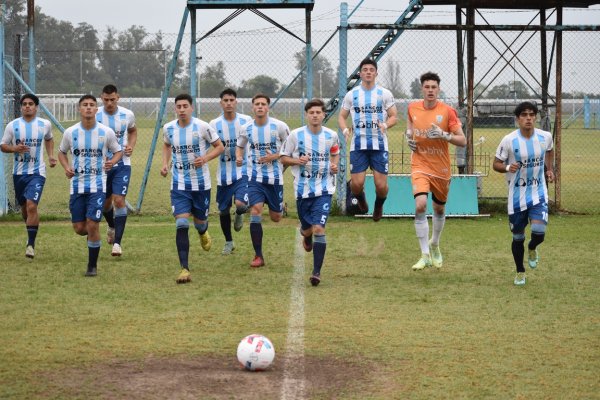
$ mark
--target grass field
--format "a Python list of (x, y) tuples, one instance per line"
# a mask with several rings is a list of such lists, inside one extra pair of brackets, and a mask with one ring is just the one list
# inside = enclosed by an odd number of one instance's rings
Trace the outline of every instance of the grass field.
[[(1, 221), (2, 265), (0, 269), (0, 398), (83, 399), (95, 398), (178, 399), (280, 399), (285, 373), (295, 366), (294, 379), (305, 387), (301, 399), (587, 399), (600, 398), (599, 270), (596, 266), (600, 251), (594, 240), (600, 236), (600, 217), (552, 215), (538, 270), (529, 270), (526, 287), (515, 287), (507, 219), (504, 214), (481, 219), (449, 219), (441, 241), (446, 263), (441, 270), (410, 271), (419, 254), (412, 219), (384, 220), (376, 224), (367, 219), (332, 217), (328, 224), (328, 245), (321, 286), (313, 289), (308, 282), (313, 256), (298, 251), (294, 213), (280, 223), (264, 222), (266, 267), (254, 271), (247, 266), (252, 254), (247, 224), (234, 238), (238, 247), (232, 256), (220, 256), (223, 240), (216, 216), (209, 218), (214, 248), (203, 253), (196, 235), (192, 234), (191, 264), (193, 280), (189, 285), (175, 285), (177, 269), (173, 219), (169, 217), (130, 216), (123, 244), (124, 257), (111, 259), (109, 246), (102, 244), (98, 278), (83, 278), (87, 256), (84, 238), (74, 235), (68, 221), (42, 221), (34, 261), (23, 257), (26, 234), (22, 222)], [(242, 336), (259, 331), (274, 342), (278, 354), (272, 370), (256, 374), (241, 372), (235, 361), (235, 349)], [(287, 345), (290, 331), (303, 337), (303, 351)], [(293, 324), (292, 305), (302, 310), (302, 324)], [(300, 286), (294, 280), (298, 268), (302, 276)]]

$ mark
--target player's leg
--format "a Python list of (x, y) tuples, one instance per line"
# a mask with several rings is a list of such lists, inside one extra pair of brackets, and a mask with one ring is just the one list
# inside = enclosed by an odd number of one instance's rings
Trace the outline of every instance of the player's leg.
[(131, 173), (131, 167), (129, 166), (122, 165), (112, 169), (115, 170), (112, 183), (114, 218), (114, 242), (111, 254), (114, 256), (120, 256), (122, 253), (121, 246), (127, 220), (127, 216), (126, 197), (128, 190)]
[(99, 223), (102, 217), (102, 211), (105, 198), (105, 193), (92, 193), (85, 196), (86, 200), (86, 222), (85, 220), (87, 234), (88, 256), (88, 264), (85, 276), (92, 277), (97, 275), (97, 262), (101, 245), (101, 241), (99, 229)]
[(225, 239), (225, 244), (221, 254), (228, 255), (234, 250), (234, 246), (231, 228), (231, 215), (230, 211), (232, 203), (233, 189), (233, 185), (218, 185), (217, 190), (216, 199), (219, 212), (219, 216), (220, 226)]
[(301, 199), (296, 200), (297, 210), (298, 215), (300, 222), (300, 232), (302, 236), (302, 244), (305, 251), (308, 252), (312, 251), (313, 247), (313, 229), (312, 225), (309, 221), (310, 217), (310, 208), (313, 199)]
[(513, 237), (511, 245), (511, 249), (516, 269), (516, 275), (514, 281), (514, 285), (524, 285), (526, 282), (524, 263), (524, 254), (525, 228), (528, 222), (527, 219), (527, 211), (519, 211), (509, 216), (509, 224)]
[(250, 264), (251, 267), (259, 267), (264, 265), (264, 260), (262, 252), (262, 241), (263, 237), (262, 220), (262, 213), (266, 197), (261, 184), (257, 182), (251, 181), (248, 184), (248, 191), (250, 210), (250, 225), (249, 229), (252, 243), (255, 253), (254, 259)]
[(73, 229), (77, 235), (84, 236), (88, 234), (87, 230), (86, 221), (86, 195), (82, 194), (71, 194), (69, 202), (69, 208), (71, 215), (71, 220)]
[(201, 246), (205, 251), (209, 251), (212, 245), (212, 239), (208, 231), (208, 217), (210, 205), (210, 189), (202, 191), (196, 191), (192, 192), (192, 196), (193, 200), (192, 205), (192, 214), (194, 217), (194, 226), (198, 233), (200, 238)]
[(357, 200), (361, 213), (368, 213), (369, 207), (365, 197), (364, 188), (364, 184), (366, 175), (366, 171), (369, 165), (369, 159), (365, 151), (356, 150), (350, 152), (350, 167), (351, 177), (350, 188), (352, 193)]
[(373, 173), (376, 196), (372, 219), (376, 222), (382, 218), (383, 210), (383, 205), (387, 197), (388, 191), (388, 182), (387, 178), (389, 165), (388, 152), (386, 151), (372, 151), (370, 154), (370, 163)]
[(427, 176), (419, 174), (413, 174), (412, 177), (413, 192), (415, 203), (415, 216), (414, 223), (416, 234), (421, 252), (421, 256), (417, 263), (412, 266), (412, 270), (421, 270), (432, 265), (429, 248), (429, 226), (426, 214), (427, 201), (427, 197), (430, 190), (430, 184)]
[[(115, 238), (115, 225), (113, 204), (113, 186), (114, 176), (116, 172), (116, 168), (112, 168), (107, 174), (106, 193), (106, 199), (103, 206), (103, 215), (108, 225), (107, 230), (107, 243), (113, 245)], [(114, 192), (114, 193), (118, 193), (118, 191)]]
[(546, 227), (548, 222), (548, 212), (547, 203), (542, 203), (532, 207), (528, 213), (531, 224), (531, 238), (528, 244), (528, 263), (531, 269), (538, 267), (539, 255), (537, 248), (544, 240), (545, 238)]
[(235, 231), (238, 232), (242, 229), (243, 225), (243, 215), (247, 212), (248, 208), (248, 188), (247, 190), (248, 183), (247, 178), (248, 177), (244, 176), (234, 183), (234, 194), (236, 210), (235, 212), (234, 227)]
[(283, 185), (263, 185), (266, 199), (265, 199), (269, 209), (269, 213), (270, 219), (274, 222), (279, 222), (283, 216), (284, 207), (283, 194)]
[(24, 202), (21, 205), (22, 213), (26, 226), (28, 237), (26, 248), (26, 257), (30, 258), (34, 258), (35, 254), (34, 248), (39, 226), (38, 204), (41, 198), (46, 178), (38, 175), (30, 175), (28, 176), (24, 176), (25, 187), (21, 194), (17, 195), (17, 199)]
[(173, 214), (176, 224), (176, 234), (175, 238), (178, 257), (181, 270), (176, 280), (177, 283), (186, 283), (191, 281), (188, 262), (190, 245), (189, 240), (189, 217), (191, 216), (192, 204), (190, 193), (182, 190), (171, 190), (170, 195)]
[(432, 265), (437, 268), (441, 268), (443, 264), (443, 259), (439, 245), (440, 238), (445, 224), (445, 206), (449, 190), (449, 181), (436, 178), (431, 178), (432, 203), (433, 205), (432, 228), (432, 234), (431, 239), (429, 242)]
[(312, 204), (310, 218), (314, 235), (313, 254), (313, 269), (310, 281), (313, 286), (317, 286), (321, 281), (321, 270), (325, 256), (327, 241), (326, 243), (325, 226), (329, 215), (332, 196), (330, 195), (325, 195), (316, 198)]

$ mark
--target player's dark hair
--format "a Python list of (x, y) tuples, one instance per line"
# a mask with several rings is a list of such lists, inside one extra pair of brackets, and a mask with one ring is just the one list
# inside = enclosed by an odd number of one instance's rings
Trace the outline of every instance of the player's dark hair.
[(430, 71), (425, 73), (420, 76), (420, 81), (421, 85), (423, 85), (425, 81), (431, 80), (436, 81), (438, 85), (440, 84), (441, 80), (438, 74)]
[(230, 88), (225, 88), (220, 94), (220, 99), (224, 99), (222, 98), (226, 95), (234, 96), (232, 97), (237, 98), (237, 92), (234, 90)]
[(112, 84), (107, 84), (109, 85), (105, 85), (102, 90), (102, 93), (107, 94), (119, 93), (116, 86)]
[(314, 98), (306, 103), (304, 108), (305, 112), (308, 112), (309, 109), (313, 107), (320, 107), (324, 113), (326, 111), (325, 104), (322, 99)]
[(532, 111), (536, 116), (538, 113), (538, 109), (536, 105), (534, 103), (526, 101), (521, 103), (517, 105), (514, 111), (515, 117), (519, 117), (522, 112), (528, 110)]
[(363, 59), (359, 65), (359, 71), (361, 70), (364, 65), (370, 65), (374, 66), (377, 71), (378, 67), (378, 66), (376, 61), (368, 58), (364, 59)]
[(39, 104), (39, 99), (36, 95), (29, 93), (25, 94), (20, 98), (20, 100), (19, 104), (22, 105), (23, 101), (27, 99), (31, 99), (37, 107)]
[(186, 93), (182, 93), (182, 94), (177, 95), (174, 102), (177, 103), (178, 101), (185, 100), (189, 102), (191, 106), (192, 104), (193, 106), (193, 99), (190, 95)]
[(265, 94), (261, 93), (257, 93), (259, 94), (254, 95), (252, 99), (252, 104), (254, 104), (255, 100), (259, 98), (263, 98), (266, 99), (268, 105), (270, 105), (270, 97)]
[(85, 100), (93, 100), (97, 105), (97, 99), (94, 95), (88, 94), (84, 94), (86, 95), (81, 96), (78, 102), (78, 105), (82, 105), (80, 104)]

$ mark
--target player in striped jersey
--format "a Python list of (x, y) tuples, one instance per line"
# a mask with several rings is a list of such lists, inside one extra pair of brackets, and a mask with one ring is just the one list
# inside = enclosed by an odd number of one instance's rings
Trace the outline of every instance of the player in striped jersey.
[(46, 178), (46, 171), (43, 153), (45, 147), (51, 169), (58, 163), (54, 155), (54, 143), (50, 121), (37, 117), (39, 101), (38, 97), (32, 94), (25, 94), (20, 98), (21, 117), (9, 122), (6, 127), (1, 141), (0, 148), (2, 152), (14, 154), (13, 180), (17, 202), (20, 206), (23, 219), (25, 223), (28, 236), (25, 254), (27, 258), (35, 258), (35, 242), (39, 225), (38, 204), (41, 198)]
[(194, 226), (199, 234), (202, 248), (206, 251), (210, 249), (212, 241), (208, 231), (208, 218), (210, 203), (210, 195), (211, 183), (208, 162), (223, 153), (224, 147), (219, 137), (209, 124), (193, 116), (193, 98), (188, 94), (180, 94), (175, 99), (175, 108), (177, 119), (163, 125), (164, 143), (162, 155), (163, 163), (160, 173), (165, 178), (168, 174), (171, 160), (171, 188), (170, 192), (172, 211), (176, 221), (176, 244), (181, 270), (176, 282), (181, 283), (191, 282), (191, 277), (188, 264), (189, 246), (189, 217), (193, 216)]
[(529, 101), (518, 104), (514, 111), (517, 124), (519, 128), (504, 137), (498, 146), (492, 168), (499, 173), (506, 173), (508, 188), (508, 212), (510, 229), (513, 235), (512, 252), (516, 267), (517, 274), (514, 280), (514, 285), (524, 285), (526, 281), (524, 265), (524, 254), (525, 228), (531, 222), (531, 238), (528, 244), (528, 263), (531, 268), (536, 268), (539, 261), (537, 246), (544, 241), (546, 228), (548, 221), (548, 195), (546, 182), (554, 182), (553, 163), (554, 152), (551, 132), (535, 129), (535, 122), (538, 111), (537, 106)]
[[(440, 89), (440, 79), (438, 75), (430, 71), (420, 76), (421, 88), (425, 99), (409, 104), (408, 108), (406, 137), (412, 151), (411, 160), (411, 177), (415, 202), (415, 228), (421, 252), (421, 257), (417, 263), (412, 266), (412, 270), (421, 270), (432, 265), (438, 268), (442, 268), (443, 260), (439, 245), (440, 238), (445, 222), (445, 205), (448, 196), (451, 176), (451, 165), (449, 153), (449, 144), (462, 147), (466, 145), (466, 141), (458, 115), (453, 108), (438, 100)], [(429, 240), (429, 227), (426, 214), (428, 192), (431, 192), (433, 209), (432, 224), (433, 226), (431, 240)]]
[[(347, 143), (350, 138), (350, 145), (351, 191), (358, 201), (361, 212), (366, 213), (369, 208), (365, 198), (364, 185), (366, 170), (370, 167), (373, 173), (376, 195), (376, 199), (372, 216), (374, 221), (378, 221), (382, 218), (383, 207), (388, 191), (387, 177), (388, 171), (388, 144), (387, 131), (397, 123), (397, 110), (392, 93), (376, 83), (377, 71), (377, 63), (370, 59), (365, 59), (360, 63), (359, 70), (361, 84), (347, 93), (344, 98), (338, 120), (339, 127), (343, 132)], [(352, 125), (348, 126), (346, 121), (350, 114)]]
[[(106, 191), (106, 174), (121, 158), (123, 153), (114, 131), (109, 127), (97, 122), (95, 118), (98, 109), (96, 98), (90, 94), (82, 96), (79, 100), (79, 109), (81, 122), (65, 130), (60, 144), (58, 158), (65, 171), (65, 175), (70, 179), (70, 200), (69, 205), (74, 232), (82, 236), (87, 235), (88, 253), (88, 264), (85, 276), (93, 277), (97, 275), (97, 261), (101, 244), (99, 228)], [(73, 159), (69, 162), (68, 153), (72, 153)]]
[(314, 99), (306, 103), (305, 108), (307, 125), (292, 131), (282, 147), (280, 154), (282, 164), (292, 167), (298, 214), (301, 225), (302, 242), (304, 249), (308, 252), (313, 251), (313, 270), (309, 280), (313, 286), (317, 286), (321, 280), (321, 271), (326, 249), (325, 227), (330, 210), (332, 196), (335, 191), (335, 175), (338, 171), (339, 149), (337, 133), (321, 125), (325, 116), (325, 103), (319, 99)]
[(230, 210), (233, 198), (236, 206), (234, 225), (235, 231), (240, 231), (243, 226), (243, 215), (247, 210), (248, 197), (247, 190), (247, 162), (245, 158), (241, 166), (237, 166), (235, 153), (237, 142), (237, 133), (241, 127), (250, 121), (252, 117), (237, 113), (237, 94), (233, 89), (227, 88), (220, 93), (220, 104), (224, 114), (210, 122), (211, 127), (217, 132), (225, 148), (219, 159), (216, 177), (217, 181), (217, 192), (216, 199), (220, 215), (220, 223), (226, 242), (222, 251), (223, 255), (231, 254), (235, 247), (231, 230), (231, 215)]
[(107, 238), (108, 243), (112, 245), (111, 256), (122, 256), (121, 241), (124, 233), (127, 217), (126, 197), (131, 175), (131, 162), (130, 157), (137, 142), (137, 130), (133, 112), (118, 105), (119, 95), (116, 86), (109, 84), (102, 89), (101, 98), (103, 106), (99, 108), (96, 117), (97, 121), (113, 129), (123, 150), (123, 158), (107, 173), (107, 182), (106, 199), (104, 204), (103, 213), (108, 225)]
[(264, 203), (268, 204), (271, 221), (279, 222), (283, 214), (283, 166), (279, 160), (281, 146), (289, 134), (289, 128), (285, 123), (269, 116), (270, 98), (263, 94), (256, 94), (252, 100), (254, 119), (241, 128), (238, 138), (236, 152), (236, 166), (242, 166), (246, 152), (248, 153), (248, 189), (249, 205), (251, 209), (250, 226), (250, 235), (255, 252), (255, 256), (250, 266), (255, 268), (265, 265), (262, 249), (263, 232), (261, 223)]

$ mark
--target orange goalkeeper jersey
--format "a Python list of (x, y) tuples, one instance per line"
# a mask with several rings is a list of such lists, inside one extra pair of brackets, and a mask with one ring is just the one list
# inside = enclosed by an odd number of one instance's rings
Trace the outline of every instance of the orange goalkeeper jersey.
[(445, 179), (451, 179), (451, 167), (448, 142), (442, 139), (431, 139), (427, 138), (427, 133), (432, 127), (432, 122), (446, 132), (454, 132), (461, 128), (461, 123), (458, 117), (456, 110), (441, 101), (437, 101), (436, 106), (431, 109), (426, 109), (423, 100), (409, 104), (408, 109), (408, 117), (412, 123), (413, 138), (417, 141), (417, 151), (412, 153), (411, 160), (412, 173), (421, 173)]

